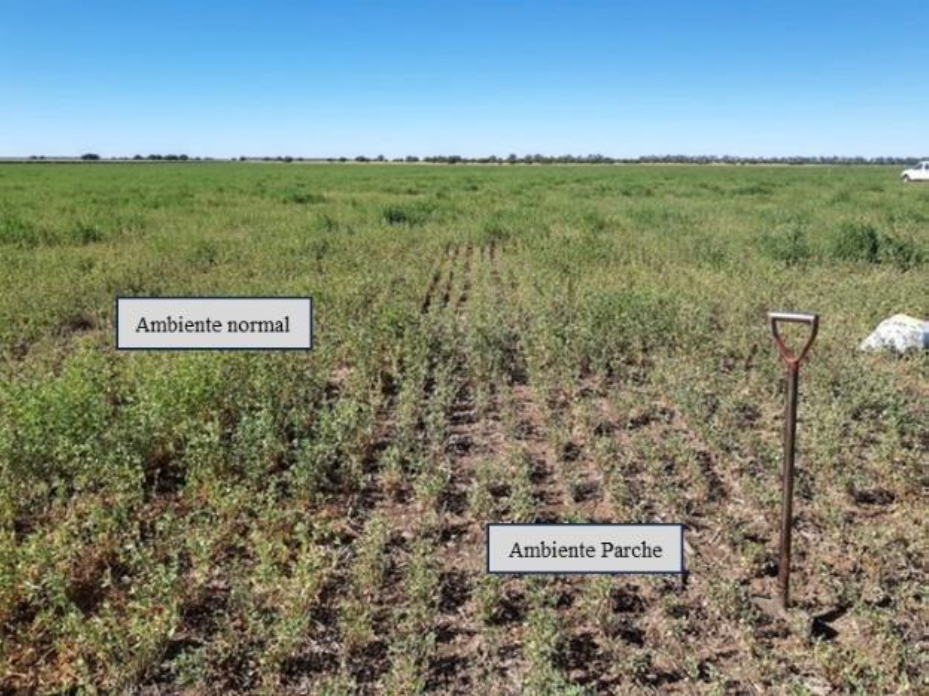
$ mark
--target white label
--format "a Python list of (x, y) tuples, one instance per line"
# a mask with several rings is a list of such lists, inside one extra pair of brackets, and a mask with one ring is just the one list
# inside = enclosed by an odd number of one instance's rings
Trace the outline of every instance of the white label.
[(161, 298), (118, 298), (116, 310), (117, 350), (309, 350), (312, 346), (312, 298), (165, 297)]
[(551, 573), (555, 574), (612, 573), (684, 573), (683, 525), (677, 524), (488, 524), (487, 529), (488, 573)]

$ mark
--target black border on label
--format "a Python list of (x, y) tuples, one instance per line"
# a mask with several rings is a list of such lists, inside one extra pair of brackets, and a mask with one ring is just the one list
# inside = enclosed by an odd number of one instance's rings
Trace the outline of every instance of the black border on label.
[[(685, 556), (684, 523), (569, 523), (485, 523), (485, 539), (486, 573), (496, 575), (686, 575)], [(490, 528), (494, 526), (501, 527), (506, 526), (545, 527), (584, 526), (609, 527), (649, 527), (670, 526), (679, 527), (681, 536), (680, 553), (680, 569), (663, 571), (640, 571), (636, 570), (620, 571), (490, 571), (490, 562), (489, 546)]]
[[(289, 352), (298, 351), (306, 352), (313, 350), (315, 343), (314, 308), (313, 298), (309, 296), (154, 296), (127, 296), (117, 295), (115, 299), (114, 343), (117, 351), (185, 352), (194, 351), (213, 351), (217, 352), (240, 351), (251, 351), (260, 352), (283, 351)], [(309, 345), (296, 347), (182, 347), (168, 348), (122, 347), (119, 343), (119, 306), (120, 300), (258, 300), (308, 300), (309, 316)]]

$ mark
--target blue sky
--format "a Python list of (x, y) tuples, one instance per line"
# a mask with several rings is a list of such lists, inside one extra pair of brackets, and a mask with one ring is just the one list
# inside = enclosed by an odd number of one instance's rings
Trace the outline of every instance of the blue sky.
[(929, 152), (929, 4), (924, 0), (755, 0), (473, 1), (367, 2), (198, 1), (0, 0), (0, 151), (1, 155), (180, 153), (205, 156), (270, 155), (312, 156), (565, 153), (625, 156), (653, 154), (828, 155), (921, 155)]

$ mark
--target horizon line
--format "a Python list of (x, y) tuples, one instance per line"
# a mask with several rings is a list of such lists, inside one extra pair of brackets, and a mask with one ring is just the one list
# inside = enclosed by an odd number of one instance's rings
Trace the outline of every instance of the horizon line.
[(831, 154), (827, 155), (734, 155), (698, 154), (692, 155), (672, 153), (642, 155), (629, 157), (606, 155), (598, 153), (549, 155), (537, 153), (468, 156), (453, 154), (411, 155), (402, 156), (368, 155), (307, 156), (299, 155), (257, 155), (209, 156), (167, 153), (163, 154), (101, 155), (90, 150), (79, 155), (0, 155), (0, 162), (10, 163), (73, 162), (95, 163), (112, 162), (171, 162), (175, 163), (208, 162), (319, 162), (324, 163), (423, 164), (492, 163), (496, 164), (619, 163), (656, 163), (667, 162), (716, 163), (763, 162), (897, 164), (927, 160), (929, 155), (880, 155), (876, 156)]

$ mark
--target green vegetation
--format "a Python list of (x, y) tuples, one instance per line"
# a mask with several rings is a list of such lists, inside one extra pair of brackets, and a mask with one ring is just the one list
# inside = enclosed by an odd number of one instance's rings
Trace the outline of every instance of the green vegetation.
[[(126, 690), (138, 686), (206, 691), (627, 693), (640, 690), (921, 692), (929, 689), (926, 628), (929, 358), (864, 356), (854, 348), (881, 319), (898, 312), (929, 317), (929, 187), (901, 186), (892, 167), (834, 167), (291, 165), (286, 164), (0, 165), (0, 691)], [(115, 295), (313, 295), (318, 345), (312, 353), (117, 353), (112, 345)], [(678, 521), (687, 524), (689, 581), (659, 577), (490, 578), (484, 572), (484, 523), (507, 521)], [(803, 378), (793, 596), (799, 607), (816, 617), (812, 630), (791, 629), (757, 611), (751, 595), (774, 591), (784, 374), (764, 325), (768, 309), (818, 310), (823, 326)]]

